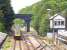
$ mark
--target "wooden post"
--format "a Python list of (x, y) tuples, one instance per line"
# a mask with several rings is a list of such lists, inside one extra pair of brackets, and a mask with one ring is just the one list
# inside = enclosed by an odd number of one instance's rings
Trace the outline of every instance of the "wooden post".
[(58, 32), (57, 30), (56, 41), (56, 45), (58, 45)]
[(55, 40), (55, 38), (54, 27), (53, 29), (53, 44)]

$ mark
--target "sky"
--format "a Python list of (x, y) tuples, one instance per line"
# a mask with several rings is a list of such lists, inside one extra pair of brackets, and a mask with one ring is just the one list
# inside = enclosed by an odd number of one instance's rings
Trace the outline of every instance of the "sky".
[(18, 13), (20, 9), (25, 8), (27, 6), (29, 6), (41, 0), (11, 0), (11, 4), (15, 13), (17, 14)]

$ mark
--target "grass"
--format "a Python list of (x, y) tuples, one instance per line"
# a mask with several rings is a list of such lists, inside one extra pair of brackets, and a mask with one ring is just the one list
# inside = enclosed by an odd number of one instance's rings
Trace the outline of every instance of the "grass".
[(10, 37), (7, 37), (7, 38), (4, 44), (3, 45), (3, 49), (1, 50), (8, 50), (11, 46), (11, 41)]

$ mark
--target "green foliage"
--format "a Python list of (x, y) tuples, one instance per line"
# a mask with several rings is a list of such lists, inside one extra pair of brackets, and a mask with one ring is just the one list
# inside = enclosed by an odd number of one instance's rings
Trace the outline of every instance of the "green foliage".
[(21, 13), (28, 13), (26, 14), (31, 13), (33, 14), (31, 23), (31, 27), (32, 25), (36, 31), (37, 31), (39, 35), (46, 35), (46, 34), (49, 30), (49, 20), (48, 16), (47, 9), (51, 9), (51, 13), (50, 11), (51, 16), (57, 13), (60, 13), (64, 15), (65, 16), (67, 16), (66, 14), (67, 4), (67, 0), (43, 0), (39, 1), (39, 2), (34, 4), (31, 6), (21, 9), (19, 13), (23, 14)]
[(1, 4), (0, 2), (0, 31), (3, 32), (1, 31), (5, 32), (4, 31), (8, 32), (10, 29), (13, 23), (13, 19), (15, 18), (14, 15), (14, 13), (10, 4), (10, 0), (0, 0)]
[(4, 17), (3, 10), (0, 10), (0, 32), (5, 32), (4, 22), (3, 15)]
[(49, 30), (49, 20), (47, 15), (45, 13), (42, 17), (40, 24), (39, 30), (39, 34), (42, 36), (46, 36), (46, 34)]
[(14, 22), (16, 24), (22, 25), (23, 24), (24, 26), (24, 20), (20, 19), (15, 19)]
[(0, 32), (5, 32), (5, 28), (3, 23), (0, 23)]

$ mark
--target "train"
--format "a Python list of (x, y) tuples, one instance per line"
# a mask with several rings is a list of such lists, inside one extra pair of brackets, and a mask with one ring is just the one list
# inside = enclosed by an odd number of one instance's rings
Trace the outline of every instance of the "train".
[(13, 34), (14, 39), (16, 40), (20, 40), (22, 36), (21, 32), (20, 27), (19, 25), (14, 25), (12, 29), (14, 33)]

